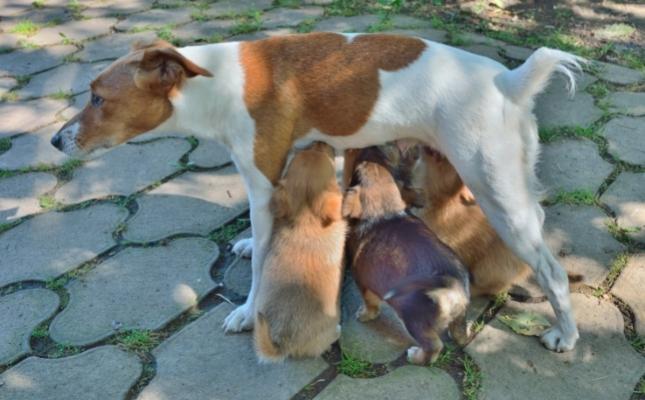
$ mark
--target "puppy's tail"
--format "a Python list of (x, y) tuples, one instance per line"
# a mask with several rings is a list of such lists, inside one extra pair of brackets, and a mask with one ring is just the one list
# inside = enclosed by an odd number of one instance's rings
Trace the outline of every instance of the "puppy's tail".
[(285, 357), (281, 354), (279, 347), (272, 341), (269, 323), (267, 319), (262, 313), (258, 312), (256, 316), (254, 332), (254, 338), (256, 353), (260, 362), (263, 363), (271, 363), (283, 361)]
[(574, 72), (582, 72), (582, 66), (588, 62), (583, 58), (558, 50), (542, 47), (534, 52), (523, 64), (512, 70), (501, 73), (495, 80), (509, 99), (518, 104), (527, 103), (531, 104), (533, 97), (542, 91), (548, 83), (554, 72), (559, 72), (567, 77), (569, 93), (572, 96), (575, 91), (575, 79)]

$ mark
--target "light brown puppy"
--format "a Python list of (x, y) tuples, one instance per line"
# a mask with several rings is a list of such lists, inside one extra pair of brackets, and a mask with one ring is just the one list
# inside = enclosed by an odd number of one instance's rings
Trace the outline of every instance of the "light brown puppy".
[(336, 181), (332, 147), (321, 143), (315, 143), (311, 147), (297, 153), (289, 165), (285, 177), (278, 184), (271, 200), (271, 210), (275, 219), (271, 241), (264, 265), (256, 305), (257, 310), (254, 333), (257, 354), (261, 362), (276, 362), (288, 357), (314, 357), (320, 355), (339, 337), (340, 331), (339, 295), (343, 265), (343, 251), (347, 226), (341, 215), (342, 194)]
[(411, 183), (415, 189), (421, 189), (423, 206), (417, 213), (430, 229), (435, 232), (440, 239), (455, 251), (471, 273), (471, 295), (493, 295), (506, 290), (513, 284), (525, 279), (530, 272), (530, 268), (510, 251), (492, 227), (470, 191), (464, 184), (454, 168), (441, 154), (423, 145), (420, 152), (419, 158), (412, 170)]

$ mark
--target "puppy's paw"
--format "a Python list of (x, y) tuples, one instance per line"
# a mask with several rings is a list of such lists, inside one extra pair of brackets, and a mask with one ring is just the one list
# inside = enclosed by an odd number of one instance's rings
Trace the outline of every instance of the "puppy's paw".
[(233, 253), (241, 257), (246, 258), (251, 258), (253, 249), (253, 241), (251, 237), (246, 239), (242, 239), (235, 243), (232, 249)]
[(575, 327), (570, 333), (566, 334), (556, 325), (542, 334), (541, 341), (549, 350), (560, 352), (570, 351), (574, 349), (576, 343), (579, 337), (578, 331)]
[(379, 312), (377, 308), (376, 310), (367, 308), (365, 305), (361, 305), (357, 311), (356, 314), (357, 321), (358, 320), (362, 322), (367, 322), (373, 320), (378, 317), (379, 313)]
[(427, 356), (426, 352), (419, 347), (413, 346), (407, 349), (407, 361), (412, 364), (420, 365), (424, 365), (427, 361)]
[(250, 330), (253, 328), (254, 318), (254, 310), (249, 306), (245, 303), (234, 310), (227, 316), (222, 326), (225, 332), (230, 333), (236, 332), (240, 332), (246, 330)]

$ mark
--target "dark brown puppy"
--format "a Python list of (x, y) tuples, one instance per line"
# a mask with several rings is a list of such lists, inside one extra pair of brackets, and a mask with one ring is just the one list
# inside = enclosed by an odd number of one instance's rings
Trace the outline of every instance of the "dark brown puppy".
[(376, 146), (361, 150), (352, 161), (355, 166), (349, 187), (343, 201), (343, 215), (351, 219), (351, 226), (347, 249), (352, 263), (352, 272), (365, 303), (356, 316), (363, 322), (378, 316), (380, 303), (384, 299), (395, 310), (418, 345), (408, 349), (408, 360), (413, 363), (420, 364), (435, 360), (444, 346), (439, 336), (445, 329), (450, 328), (451, 335), (459, 344), (463, 344), (467, 337), (465, 322), (465, 313), (469, 297), (468, 273), (455, 254), (445, 245), (418, 219), (405, 213), (405, 204), (387, 164), (385, 155)]

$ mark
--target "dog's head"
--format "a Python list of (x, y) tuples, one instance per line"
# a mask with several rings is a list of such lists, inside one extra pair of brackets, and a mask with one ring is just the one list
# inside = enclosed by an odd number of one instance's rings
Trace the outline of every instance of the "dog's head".
[(150, 44), (135, 44), (131, 52), (117, 60), (99, 75), (91, 84), (91, 99), (81, 112), (68, 121), (51, 139), (52, 145), (71, 156), (83, 157), (98, 149), (116, 146), (138, 135), (156, 128), (170, 117), (172, 113), (171, 97), (177, 94), (187, 79), (197, 76), (212, 76), (210, 72), (200, 67), (182, 55), (171, 45), (163, 41), (157, 41)]
[(323, 143), (316, 142), (309, 147), (295, 154), (286, 171), (284, 178), (280, 180), (274, 191), (271, 202), (271, 209), (277, 222), (292, 223), (304, 210), (308, 210), (321, 222), (322, 226), (326, 226), (333, 222), (341, 219), (341, 209), (342, 195), (336, 179), (333, 148)]
[(344, 217), (359, 219), (372, 219), (403, 212), (405, 208), (405, 204), (387, 162), (387, 157), (382, 151), (375, 147), (369, 147), (359, 151), (356, 155), (350, 185), (345, 194), (342, 211)]

